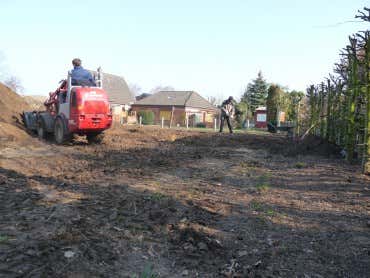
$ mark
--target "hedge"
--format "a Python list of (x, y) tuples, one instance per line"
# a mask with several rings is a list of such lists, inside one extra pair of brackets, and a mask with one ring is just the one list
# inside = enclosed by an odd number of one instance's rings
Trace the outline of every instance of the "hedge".
[(147, 111), (143, 110), (145, 111), (139, 111), (138, 114), (139, 119), (141, 115), (142, 119), (142, 124), (147, 125), (152, 125), (154, 124), (154, 120), (155, 116), (153, 112), (151, 111)]

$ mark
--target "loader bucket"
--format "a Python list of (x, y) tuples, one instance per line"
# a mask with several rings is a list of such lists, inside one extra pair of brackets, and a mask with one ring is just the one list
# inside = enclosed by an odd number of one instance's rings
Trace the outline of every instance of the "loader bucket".
[(35, 112), (23, 112), (22, 117), (23, 123), (27, 130), (36, 131), (37, 127), (37, 113)]

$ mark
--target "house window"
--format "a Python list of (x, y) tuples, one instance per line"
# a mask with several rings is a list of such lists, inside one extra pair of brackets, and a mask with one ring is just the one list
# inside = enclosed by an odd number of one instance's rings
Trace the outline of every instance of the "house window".
[(160, 119), (162, 119), (162, 118), (167, 121), (171, 120), (171, 111), (160, 111)]
[(266, 122), (266, 114), (262, 114), (258, 113), (257, 116), (257, 122)]
[(206, 122), (213, 122), (214, 115), (211, 113), (207, 113), (205, 119)]

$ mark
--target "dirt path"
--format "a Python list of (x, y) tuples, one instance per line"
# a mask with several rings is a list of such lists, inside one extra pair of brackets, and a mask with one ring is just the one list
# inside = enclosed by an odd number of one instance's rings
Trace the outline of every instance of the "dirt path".
[(0, 150), (0, 277), (139, 277), (146, 273), (148, 277), (178, 277), (368, 277), (370, 270), (370, 179), (360, 174), (355, 166), (349, 166), (338, 158), (320, 155), (333, 153), (320, 144), (295, 147), (282, 137), (263, 134), (237, 134), (232, 136), (145, 128), (127, 128), (120, 130), (110, 130), (103, 146), (89, 146), (82, 141), (72, 146), (60, 147), (52, 144), (28, 145)]

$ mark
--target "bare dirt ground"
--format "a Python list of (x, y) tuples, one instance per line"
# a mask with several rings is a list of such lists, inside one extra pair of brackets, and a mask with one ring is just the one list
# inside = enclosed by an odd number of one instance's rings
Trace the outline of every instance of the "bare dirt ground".
[(2, 145), (0, 151), (0, 277), (318, 277), (370, 277), (370, 178), (360, 174), (359, 167), (348, 165), (335, 155), (336, 149), (313, 141), (297, 146), (278, 135), (258, 134), (218, 134), (131, 127), (108, 130), (104, 145), (88, 145), (82, 140), (68, 146), (57, 146), (51, 143), (33, 140), (29, 143)]

